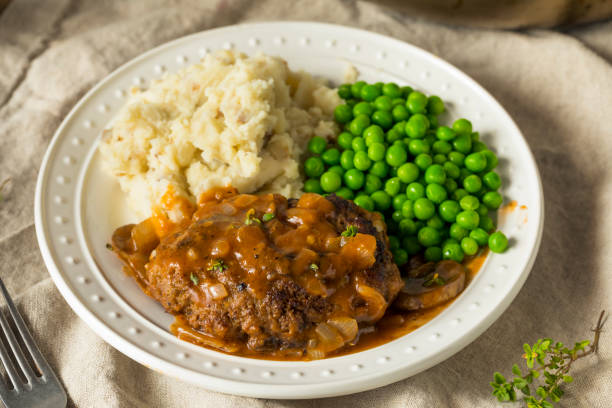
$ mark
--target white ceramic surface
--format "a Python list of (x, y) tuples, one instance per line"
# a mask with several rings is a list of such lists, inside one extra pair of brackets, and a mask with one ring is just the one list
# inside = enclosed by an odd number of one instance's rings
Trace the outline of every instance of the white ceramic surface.
[[(414, 46), (383, 36), (351, 28), (315, 23), (286, 22), (239, 25), (212, 30), (185, 37), (149, 51), (118, 69), (85, 95), (66, 118), (54, 136), (41, 167), (36, 194), (36, 231), (43, 257), (57, 287), (74, 310), (101, 337), (128, 356), (154, 369), (212, 390), (241, 395), (275, 398), (310, 398), (341, 395), (378, 387), (413, 375), (446, 359), (471, 342), (495, 321), (515, 297), (529, 273), (540, 243), (543, 221), (543, 197), (539, 175), (531, 153), (518, 128), (500, 105), (474, 81), (444, 61)], [(339, 84), (349, 63), (358, 68), (362, 79), (369, 81), (393, 81), (439, 95), (448, 103), (448, 120), (462, 116), (470, 118), (483, 139), (500, 157), (499, 169), (504, 180), (503, 195), (527, 207), (499, 218), (499, 226), (510, 238), (512, 245), (506, 253), (490, 255), (476, 278), (456, 301), (437, 317), (415, 332), (379, 347), (351, 355), (309, 362), (288, 362), (257, 360), (227, 355), (182, 342), (168, 332), (172, 320), (161, 307), (142, 293), (134, 282), (122, 273), (120, 264), (105, 247), (114, 228), (135, 218), (127, 211), (118, 185), (100, 170), (97, 143), (101, 133), (122, 105), (131, 86), (145, 86), (151, 80), (195, 62), (207, 53), (220, 48), (231, 48), (251, 54), (260, 51), (285, 58), (293, 69), (303, 69)]]

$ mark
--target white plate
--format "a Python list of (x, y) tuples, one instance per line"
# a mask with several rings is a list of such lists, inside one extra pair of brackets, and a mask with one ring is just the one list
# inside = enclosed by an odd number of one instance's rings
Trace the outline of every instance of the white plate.
[[(268, 398), (310, 398), (341, 395), (375, 388), (413, 375), (443, 361), (471, 342), (495, 321), (515, 297), (529, 273), (540, 243), (543, 221), (543, 198), (539, 175), (531, 153), (517, 126), (495, 99), (469, 77), (439, 58), (406, 43), (361, 30), (324, 24), (291, 22), (240, 25), (211, 30), (183, 38), (149, 51), (118, 69), (86, 94), (66, 118), (56, 133), (43, 161), (38, 179), (35, 207), (37, 237), (46, 264), (57, 287), (76, 313), (110, 344), (132, 358), (154, 369), (210, 389), (227, 393)], [(114, 228), (135, 218), (121, 210), (123, 198), (116, 183), (100, 171), (96, 144), (100, 134), (125, 101), (128, 90), (133, 85), (145, 85), (151, 80), (195, 62), (206, 53), (221, 48), (233, 48), (250, 54), (259, 51), (284, 57), (293, 69), (302, 69), (340, 83), (348, 63), (354, 64), (366, 81), (396, 81), (442, 97), (449, 108), (449, 118), (469, 117), (482, 137), (499, 155), (504, 196), (528, 207), (499, 218), (499, 226), (513, 243), (507, 253), (490, 255), (476, 278), (456, 301), (436, 318), (414, 332), (384, 345), (355, 354), (309, 362), (266, 361), (226, 355), (180, 341), (168, 332), (172, 320), (158, 304), (143, 294), (134, 282), (122, 273), (119, 262), (105, 247)]]

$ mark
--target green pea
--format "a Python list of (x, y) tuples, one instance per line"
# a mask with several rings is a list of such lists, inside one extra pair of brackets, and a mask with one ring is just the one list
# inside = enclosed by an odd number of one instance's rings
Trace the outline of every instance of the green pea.
[(353, 159), (354, 161), (354, 155), (355, 153), (351, 150), (347, 150), (343, 151), (340, 157), (340, 165), (343, 169), (348, 170), (354, 168)]
[(402, 95), (403, 98), (407, 98), (409, 95), (409, 94), (413, 92), (413, 88), (409, 86), (404, 86), (400, 88)]
[(488, 171), (482, 178), (482, 180), (485, 186), (492, 190), (498, 190), (501, 186), (501, 179), (497, 172), (492, 171)]
[(400, 241), (398, 237), (393, 235), (389, 235), (388, 237), (389, 241), (389, 248), (392, 250), (400, 248)]
[(400, 105), (398, 104), (392, 108), (392, 115), (393, 119), (397, 122), (406, 120), (410, 117), (410, 113), (404, 105)]
[(420, 244), (426, 247), (437, 245), (441, 242), (439, 231), (429, 226), (425, 226), (418, 231), (417, 237)]
[(385, 150), (386, 152), (385, 146), (384, 144), (375, 142), (377, 143), (372, 143), (368, 148), (368, 152), (367, 154), (369, 158), (373, 161), (378, 161), (382, 160), (385, 156)]
[(480, 204), (476, 209), (476, 211), (479, 215), (481, 218), (488, 215), (489, 213), (489, 208), (487, 208), (487, 206), (483, 204)]
[(421, 170), (424, 171), (433, 163), (433, 159), (430, 155), (425, 153), (421, 153), (416, 156), (414, 160), (414, 164)]
[(425, 196), (425, 188), (422, 183), (414, 182), (412, 183), (411, 183), (407, 186), (406, 191), (407, 198), (413, 201), (417, 200), (417, 199)]
[(407, 184), (415, 181), (418, 177), (420, 172), (418, 167), (412, 162), (408, 162), (400, 166), (397, 170), (397, 174), (399, 178), (402, 182)]
[(374, 191), (370, 196), (373, 201), (374, 201), (376, 210), (380, 211), (384, 211), (388, 210), (391, 206), (392, 201), (391, 196), (384, 191)]
[(383, 186), (382, 180), (378, 177), (374, 175), (370, 174), (366, 174), (365, 178), (364, 191), (368, 194), (370, 195), (376, 191), (381, 190)]
[(435, 213), (435, 207), (434, 203), (430, 200), (426, 198), (419, 198), (414, 201), (413, 208), (414, 213), (415, 217), (421, 220), (427, 220), (432, 217)]
[(365, 181), (365, 177), (364, 173), (356, 169), (350, 169), (345, 172), (344, 177), (344, 184), (349, 188), (353, 190), (357, 190), (361, 189)]
[(321, 158), (314, 156), (316, 157), (311, 157), (307, 159), (304, 163), (304, 171), (307, 177), (315, 178), (321, 176), (325, 170), (325, 166)]
[(465, 168), (461, 168), (460, 171), (460, 176), (458, 180), (462, 183), (468, 176), (472, 175), (472, 173), (468, 170)]
[(388, 111), (381, 110), (377, 110), (372, 114), (371, 118), (373, 123), (377, 124), (383, 128), (384, 129), (389, 129), (392, 127), (393, 123), (393, 119), (392, 114)]
[(486, 157), (487, 161), (487, 165), (484, 171), (488, 172), (492, 170), (497, 167), (498, 163), (498, 159), (497, 157), (492, 151), (488, 150), (485, 150), (481, 152)]
[(460, 118), (462, 119), (458, 119), (453, 123), (452, 128), (460, 135), (467, 135), (469, 138), (472, 132), (472, 125), (470, 121), (464, 118)]
[(385, 138), (385, 134), (381, 127), (375, 124), (365, 129), (362, 135), (365, 141), (365, 142), (368, 147), (373, 143), (383, 143)]
[(472, 147), (472, 143), (469, 135), (463, 134), (459, 134), (453, 141), (453, 146), (455, 150), (461, 153), (467, 154), (470, 153)]
[(476, 152), (475, 153), (487, 150), (487, 146), (483, 143), (473, 138), (474, 132), (471, 137), (472, 139), (472, 152)]
[(403, 218), (410, 219), (414, 218), (413, 205), (413, 201), (408, 199), (406, 199), (402, 204), (401, 210)]
[(469, 231), (456, 223), (452, 223), (450, 227), (449, 228), (449, 236), (454, 239), (458, 241), (461, 241), (464, 237), (468, 236)]
[(482, 199), (482, 201), (489, 209), (494, 210), (498, 209), (501, 205), (503, 200), (503, 197), (498, 192), (494, 191), (490, 191), (486, 193), (485, 193)]
[(320, 183), (318, 179), (309, 179), (305, 181), (304, 186), (304, 191), (308, 193), (313, 193), (322, 194), (323, 192)]
[(406, 121), (404, 120), (400, 121), (399, 121), (393, 125), (392, 129), (396, 130), (403, 138), (405, 135), (405, 127)]
[(480, 217), (479, 227), (486, 231), (491, 231), (495, 229), (495, 225), (493, 221), (490, 216)]
[(472, 142), (478, 142), (480, 138), (479, 133), (477, 132), (472, 132), (471, 135)]
[(433, 95), (428, 98), (427, 108), (428, 112), (435, 115), (439, 115), (443, 113), (445, 111), (445, 107), (443, 102), (441, 98), (439, 96)]
[(453, 163), (449, 161), (447, 161), (443, 163), (443, 167), (448, 178), (455, 179), (457, 179), (460, 175), (460, 170), (458, 166), (457, 166)]
[(446, 156), (442, 154), (435, 154), (433, 157), (433, 162), (436, 164), (443, 165), (447, 160)]
[(392, 103), (393, 107), (400, 105), (405, 106), (405, 104), (406, 100), (400, 97), (398, 98), (394, 98), (392, 99)]
[[(447, 178), (447, 179), (444, 184), (444, 185), (448, 193), (451, 194), (458, 188), (457, 182), (453, 179), (451, 178)], [(446, 170), (446, 166), (444, 166), (445, 168), (445, 172)]]
[(390, 111), (393, 107), (391, 98), (385, 95), (380, 95), (382, 96), (377, 97), (374, 102), (373, 104), (375, 108), (375, 109), (383, 111)]
[(481, 172), (486, 168), (487, 164), (487, 160), (485, 156), (481, 153), (474, 153), (467, 155), (464, 161), (464, 164), (467, 169), (475, 173)]
[(471, 193), (475, 193), (479, 191), (482, 187), (482, 182), (479, 176), (474, 174), (471, 175), (466, 177), (463, 181), (463, 186), (465, 190)]
[(398, 145), (392, 145), (387, 149), (385, 157), (386, 162), (392, 167), (397, 167), (401, 165), (406, 162), (407, 158), (407, 154), (406, 150), (402, 147)]
[(454, 130), (447, 126), (441, 126), (437, 128), (436, 133), (436, 137), (442, 141), (451, 141), (456, 137), (456, 133)]
[(344, 174), (344, 169), (339, 165), (335, 165), (328, 168), (330, 169), (326, 170), (329, 171), (334, 172), (338, 174), (342, 177)]
[(443, 167), (438, 164), (433, 164), (427, 168), (425, 172), (425, 179), (426, 183), (430, 184), (434, 183), (442, 185), (446, 180), (446, 174)]
[(318, 136), (313, 136), (310, 140), (308, 144), (308, 149), (311, 153), (316, 154), (321, 154), (326, 149), (327, 143), (326, 139), (323, 138)]
[(401, 211), (403, 203), (408, 199), (404, 193), (399, 193), (401, 194), (397, 194), (393, 197), (392, 204), (392, 205), (395, 210), (399, 210)]
[(334, 110), (334, 117), (337, 122), (343, 124), (350, 122), (353, 118), (352, 109), (351, 107), (345, 104), (342, 104), (337, 106)]
[(337, 172), (327, 171), (321, 175), (320, 181), (321, 187), (323, 191), (329, 193), (337, 191), (341, 186), (342, 182), (342, 178)]
[(401, 97), (402, 94), (400, 89), (398, 85), (394, 83), (390, 82), (392, 83), (385, 83), (382, 88), (382, 93), (392, 99)]
[(461, 241), (460, 245), (465, 255), (471, 256), (476, 254), (478, 251), (479, 247), (477, 242), (472, 238), (468, 237), (464, 237)]
[(483, 246), (488, 244), (489, 235), (484, 229), (480, 228), (477, 228), (469, 232), (469, 237), (473, 239), (477, 242), (479, 246)]
[(349, 99), (352, 97), (351, 86), (350, 84), (343, 84), (338, 87), (338, 95), (343, 99)]
[(338, 135), (337, 139), (337, 143), (341, 148), (345, 150), (350, 149), (352, 148), (351, 143), (353, 139), (353, 137), (350, 133), (346, 132), (343, 132)]
[(447, 197), (447, 192), (443, 186), (439, 184), (433, 183), (427, 185), (426, 190), (426, 197), (434, 203), (439, 204), (443, 202)]
[(452, 260), (460, 263), (464, 260), (464, 255), (463, 251), (458, 243), (448, 243), (442, 247), (443, 259)]
[(351, 85), (351, 92), (353, 97), (356, 98), (361, 99), (361, 92), (362, 88), (366, 85), (366, 81), (357, 81)]
[(460, 226), (471, 231), (479, 226), (480, 217), (476, 211), (472, 210), (466, 210), (459, 213), (456, 218), (456, 223)]
[(353, 116), (357, 117), (359, 115), (364, 115), (369, 116), (374, 112), (374, 108), (370, 103), (362, 101), (358, 103), (353, 106)]
[(504, 253), (508, 246), (508, 240), (506, 236), (501, 231), (497, 231), (490, 235), (488, 240), (488, 244), (491, 251), (497, 253)]
[(363, 171), (367, 170), (371, 165), (372, 162), (365, 151), (357, 151), (354, 156), (353, 163), (356, 169)]
[(387, 131), (385, 139), (386, 139), (387, 143), (391, 144), (402, 139), (402, 135), (394, 128), (393, 128), (388, 131)]
[(369, 168), (369, 173), (379, 177), (383, 178), (387, 176), (389, 171), (389, 166), (383, 161), (377, 161), (371, 165), (370, 170)]
[[(433, 129), (437, 128), (439, 125), (439, 121), (436, 115), (427, 115), (430, 125), (430, 128)], [(435, 136), (435, 133), (434, 134)]]
[(452, 147), (450, 143), (446, 141), (442, 140), (438, 140), (433, 143), (432, 148), (432, 149), (434, 153), (438, 153), (446, 155), (450, 153), (452, 151)]
[(353, 191), (346, 187), (342, 187), (334, 193), (336, 194), (336, 195), (347, 200), (351, 200), (354, 198), (354, 194)]
[(354, 99), (355, 98), (351, 98), (346, 100), (346, 104), (352, 108), (353, 107), (358, 103), (358, 100)]
[(417, 156), (421, 154), (426, 154), (430, 152), (430, 145), (428, 144), (424, 141), (420, 139), (412, 139), (410, 140), (409, 141), (408, 148), (410, 152), (413, 156)]
[(356, 137), (352, 139), (351, 145), (352, 149), (356, 152), (362, 151), (366, 151), (367, 147), (365, 141), (362, 137)]
[(409, 256), (409, 255), (405, 249), (399, 248), (392, 252), (394, 262), (399, 266), (401, 266), (408, 262)]
[(366, 128), (370, 125), (370, 117), (365, 115), (361, 114), (356, 116), (350, 123), (349, 126), (349, 130), (353, 135), (357, 136), (361, 136)]
[(375, 100), (381, 93), (377, 86), (368, 84), (366, 84), (361, 90), (360, 94), (361, 98), (365, 101), (371, 102)]
[(391, 217), (394, 222), (399, 224), (403, 218), (401, 211), (397, 210), (393, 211), (393, 212)]
[(467, 191), (461, 188), (458, 188), (453, 192), (452, 197), (454, 200), (459, 201), (464, 197), (469, 194)]
[(433, 215), (426, 223), (427, 226), (434, 228), (438, 230), (441, 230), (445, 225), (444, 221), (437, 215)]
[(448, 222), (454, 222), (458, 213), (460, 212), (460, 206), (456, 201), (452, 200), (445, 200), (439, 205), (438, 212), (442, 219)]
[(416, 233), (417, 231), (417, 225), (412, 219), (406, 218), (402, 220), (401, 220), (399, 224), (399, 228), (400, 232), (403, 236), (412, 235)]
[(463, 210), (475, 210), (479, 207), (480, 203), (477, 197), (471, 195), (467, 195), (460, 199), (459, 204)]
[(416, 114), (411, 116), (407, 122), (404, 129), (407, 136), (414, 139), (420, 139), (425, 137), (427, 130), (430, 125), (429, 121), (425, 115), (421, 114)]
[(462, 153), (455, 151), (453, 151), (448, 154), (448, 157), (449, 161), (458, 167), (462, 167), (464, 164), (465, 155)]
[(406, 105), (410, 112), (414, 114), (419, 113), (424, 113), (426, 109), (428, 100), (426, 96), (422, 93), (417, 91), (413, 91), (408, 95)]
[(374, 201), (367, 195), (360, 195), (362, 196), (358, 196), (353, 200), (355, 204), (363, 208), (368, 211), (373, 211), (375, 207)]
[(401, 190), (402, 186), (400, 179), (398, 177), (395, 177), (388, 179), (385, 183), (384, 191), (392, 197), (394, 197), (399, 194), (400, 190)]
[(339, 163), (340, 159), (340, 153), (338, 149), (336, 148), (330, 148), (321, 154), (321, 158), (326, 164), (330, 165), (334, 165)]
[(437, 262), (441, 260), (442, 260), (442, 250), (440, 247), (436, 246), (431, 246), (427, 248), (426, 247), (424, 254), (426, 261), (431, 262)]

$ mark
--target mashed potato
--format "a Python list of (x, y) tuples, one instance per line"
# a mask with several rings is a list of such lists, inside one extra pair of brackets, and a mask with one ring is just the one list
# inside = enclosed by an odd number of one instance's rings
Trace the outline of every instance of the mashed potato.
[(232, 185), (242, 193), (259, 191), (280, 193), (288, 197), (300, 195), (303, 184), (300, 174), (300, 162), (308, 141), (314, 135), (331, 138), (339, 132), (332, 119), (335, 106), (341, 102), (337, 93), (306, 73), (291, 71), (283, 59), (260, 54), (250, 57), (227, 50), (206, 56), (201, 62), (154, 82), (144, 91), (134, 90), (110, 130), (105, 133), (100, 148), (105, 168), (118, 180), (132, 207), (141, 217), (149, 217), (167, 191), (194, 202), (203, 191), (212, 187)]

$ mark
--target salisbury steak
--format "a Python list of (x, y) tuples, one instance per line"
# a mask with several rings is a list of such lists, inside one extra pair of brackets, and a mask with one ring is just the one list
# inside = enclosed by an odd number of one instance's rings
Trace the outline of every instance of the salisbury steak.
[(201, 197), (199, 205), (190, 222), (152, 244), (137, 243), (125, 238), (128, 231), (134, 238), (133, 230), (151, 228), (141, 224), (118, 230), (113, 239), (115, 249), (134, 271), (146, 293), (157, 300), (183, 324), (174, 327), (179, 336), (230, 352), (276, 356), (304, 356), (320, 358), (358, 340), (359, 330), (370, 327), (380, 318), (403, 284), (388, 247), (384, 224), (379, 215), (367, 212), (351, 202), (331, 194), (327, 198), (314, 194), (305, 194), (298, 200), (285, 198), (279, 195), (239, 195), (233, 188), (213, 189)]

